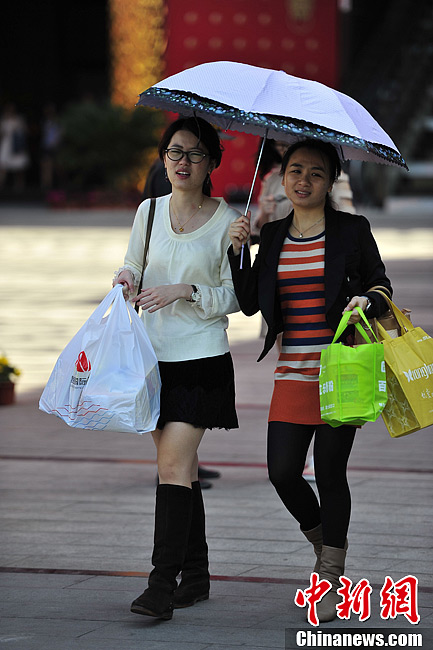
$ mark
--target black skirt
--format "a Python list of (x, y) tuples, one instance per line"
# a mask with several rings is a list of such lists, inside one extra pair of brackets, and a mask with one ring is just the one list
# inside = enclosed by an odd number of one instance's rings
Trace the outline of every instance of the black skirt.
[(198, 428), (210, 429), (215, 428), (222, 428), (226, 429), (239, 428), (235, 406), (235, 391), (234, 370), (230, 352), (223, 355), (179, 362), (159, 362), (159, 366), (162, 384), (161, 389), (161, 402), (160, 415), (157, 426), (161, 430), (167, 422), (182, 422), (189, 423)]

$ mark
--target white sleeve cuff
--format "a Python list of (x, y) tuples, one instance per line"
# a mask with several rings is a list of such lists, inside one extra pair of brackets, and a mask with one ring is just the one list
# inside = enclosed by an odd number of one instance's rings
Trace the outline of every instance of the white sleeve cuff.
[(121, 267), (114, 273), (114, 279), (116, 279), (120, 273), (124, 270), (129, 270), (133, 277), (134, 285), (137, 289), (141, 278), (141, 274), (134, 268), (131, 266), (126, 265)]

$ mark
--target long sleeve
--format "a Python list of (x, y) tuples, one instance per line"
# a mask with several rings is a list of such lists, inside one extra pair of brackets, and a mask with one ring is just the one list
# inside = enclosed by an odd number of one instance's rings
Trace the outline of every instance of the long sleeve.
[(232, 276), (227, 255), (224, 254), (221, 262), (220, 273), (220, 285), (215, 287), (199, 284), (201, 292), (201, 300), (194, 306), (199, 317), (205, 319), (220, 317), (239, 311), (239, 305), (233, 284)]
[(228, 250), (228, 258), (230, 265), (234, 287), (240, 308), (245, 315), (251, 316), (259, 311), (258, 292), (258, 279), (259, 259), (257, 258), (252, 268), (249, 245), (244, 247), (242, 270), (240, 266), (241, 255), (234, 255), (232, 245)]
[(391, 284), (386, 274), (385, 266), (382, 260), (375, 240), (371, 232), (370, 225), (366, 218), (362, 218), (360, 233), (361, 257), (364, 262), (361, 266), (363, 294), (369, 297), (371, 304), (368, 314), (370, 318), (379, 316), (389, 308), (385, 299), (377, 293), (369, 290), (375, 286), (379, 286), (384, 287), (389, 296), (392, 297), (392, 289)]

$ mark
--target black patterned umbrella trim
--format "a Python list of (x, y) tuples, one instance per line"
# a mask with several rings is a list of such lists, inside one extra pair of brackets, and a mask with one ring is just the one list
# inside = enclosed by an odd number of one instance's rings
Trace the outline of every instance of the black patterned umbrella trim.
[[(312, 123), (306, 121), (288, 117), (248, 112), (184, 91), (171, 90), (157, 87), (152, 87), (141, 93), (137, 105), (145, 105), (181, 113), (184, 110), (196, 111), (208, 115), (210, 120), (212, 116), (219, 120), (227, 120), (227, 129), (231, 130), (230, 123), (236, 123), (244, 126), (258, 127), (282, 133), (286, 133), (301, 138), (311, 138), (320, 139), (336, 145), (353, 147), (365, 151), (393, 164), (408, 169), (407, 165), (400, 153), (385, 145), (375, 143)], [(235, 124), (232, 130), (236, 130)]]

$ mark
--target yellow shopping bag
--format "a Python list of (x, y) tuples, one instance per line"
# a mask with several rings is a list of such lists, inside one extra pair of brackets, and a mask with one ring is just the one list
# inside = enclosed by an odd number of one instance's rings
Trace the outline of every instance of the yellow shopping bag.
[(387, 299), (390, 306), (401, 328), (402, 335), (392, 339), (384, 328), (378, 323), (378, 331), (384, 347), (384, 355), (386, 366), (388, 401), (382, 413), (383, 418), (391, 437), (400, 437), (429, 426), (433, 424), (433, 339), (423, 330), (419, 327), (414, 327), (410, 320), (401, 312), (391, 300)]

